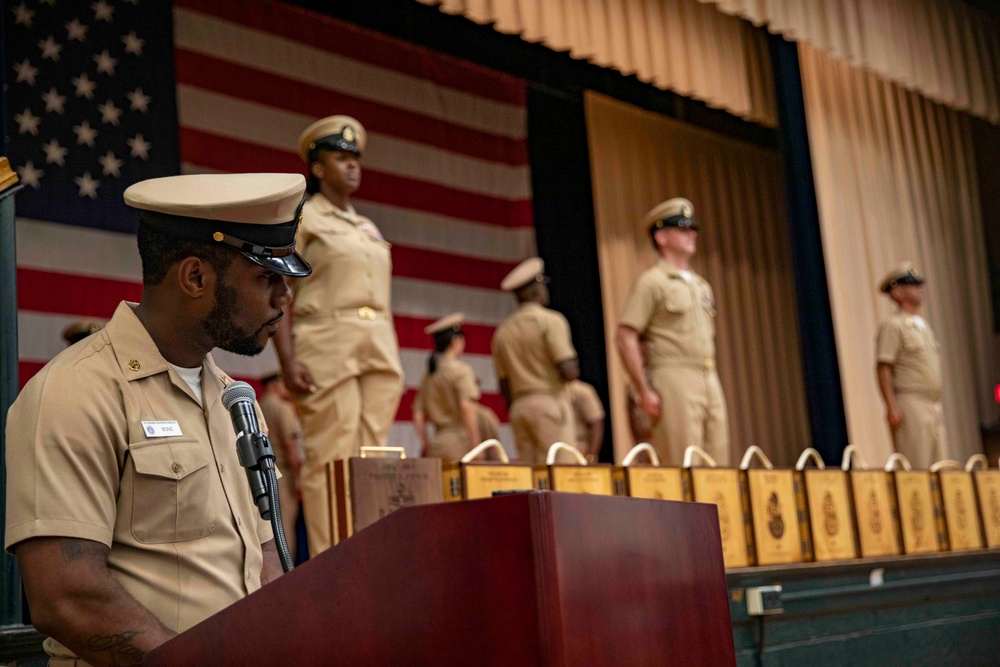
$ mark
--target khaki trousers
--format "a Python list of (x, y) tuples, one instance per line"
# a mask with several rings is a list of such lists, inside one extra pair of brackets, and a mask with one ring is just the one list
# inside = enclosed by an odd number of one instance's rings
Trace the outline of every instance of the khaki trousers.
[(300, 502), (298, 495), (295, 491), (291, 474), (284, 474), (278, 481), (278, 488), (281, 513), (286, 541), (293, 563), (296, 557), (297, 538), (295, 525), (299, 514)]
[(480, 442), (491, 439), (499, 439), (499, 434), (500, 423), (496, 414), (488, 407), (478, 403), (476, 408), (477, 414), (477, 421), (480, 437)]
[(432, 457), (441, 458), (443, 462), (458, 462), (462, 456), (472, 449), (473, 445), (469, 441), (468, 433), (463, 425), (450, 425), (440, 429), (435, 428), (435, 434), (428, 447), (428, 455)]
[(903, 420), (901, 426), (893, 432), (896, 449), (909, 460), (914, 469), (927, 470), (931, 464), (950, 457), (944, 421), (942, 402), (917, 395), (904, 393), (897, 395), (897, 401)]
[(714, 371), (696, 366), (659, 366), (650, 372), (651, 385), (661, 398), (661, 417), (654, 427), (653, 444), (663, 465), (680, 466), (686, 448), (691, 445), (699, 446), (715, 459), (719, 466), (729, 466), (731, 461), (726, 404), (718, 374)]
[(312, 394), (292, 396), (303, 426), (305, 458), (301, 473), (302, 502), (308, 537), (310, 557), (332, 547), (330, 508), (331, 490), (327, 488), (326, 465), (334, 460), (358, 456), (361, 447), (385, 445), (404, 387), (402, 369), (392, 322), (386, 319), (346, 321), (324, 319), (296, 324), (294, 330), (296, 355), (309, 371), (317, 388)]
[(510, 412), (510, 419), (520, 459), (525, 462), (536, 464), (545, 463), (548, 450), (553, 443), (561, 441), (571, 445), (574, 437), (574, 427), (571, 402), (565, 393), (557, 394), (537, 393), (520, 396), (513, 401)]

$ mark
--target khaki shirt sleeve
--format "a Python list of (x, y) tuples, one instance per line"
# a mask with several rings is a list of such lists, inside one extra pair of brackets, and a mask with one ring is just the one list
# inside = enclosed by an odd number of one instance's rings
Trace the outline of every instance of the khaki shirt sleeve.
[(458, 401), (469, 400), (474, 402), (479, 400), (480, 396), (480, 392), (473, 369), (466, 363), (456, 364), (456, 370), (454, 374), (453, 383)]
[(633, 285), (626, 300), (619, 324), (633, 329), (641, 334), (645, 332), (655, 312), (656, 306), (656, 295), (652, 284), (642, 275)]
[(877, 359), (878, 363), (895, 364), (898, 359), (898, 355), (902, 342), (900, 328), (893, 322), (884, 322), (879, 328), (877, 335)]
[(552, 316), (544, 334), (546, 346), (550, 359), (557, 364), (569, 360), (577, 358), (577, 354), (571, 340), (570, 330), (567, 319), (561, 314), (553, 311)]
[(6, 548), (33, 537), (65, 537), (89, 539), (111, 547), (117, 516), (117, 500), (121, 470), (128, 445), (128, 431), (121, 398), (114, 384), (95, 385), (87, 369), (56, 367), (34, 377), (9, 411), (6, 433), (7, 481)]
[(606, 417), (605, 411), (594, 387), (587, 383), (583, 382), (574, 383), (576, 389), (573, 394), (574, 402), (574, 408), (581, 417), (584, 422), (588, 424)]
[(293, 405), (289, 401), (284, 401), (284, 407), (281, 428), (282, 435), (285, 443), (293, 442), (301, 438), (302, 434), (302, 427), (296, 411)]
[(502, 354), (498, 353), (499, 329), (494, 335), (491, 345), (493, 359), (495, 372), (498, 380), (506, 379), (509, 375), (509, 371), (507, 368)]

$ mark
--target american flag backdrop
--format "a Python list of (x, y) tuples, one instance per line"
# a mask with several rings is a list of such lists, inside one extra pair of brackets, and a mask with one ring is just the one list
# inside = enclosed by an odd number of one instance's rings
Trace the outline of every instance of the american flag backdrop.
[[(514, 309), (511, 298), (497, 289), (501, 278), (522, 258), (535, 253), (527, 147), (525, 93), (523, 81), (285, 4), (267, 0), (180, 0), (173, 5), (147, 0), (81, 2), (24, 0), (5, 9), (9, 154), (26, 186), (17, 199), (18, 325), (21, 385), (62, 348), (61, 329), (82, 316), (109, 318), (120, 299), (137, 300), (141, 294), (141, 272), (134, 236), (136, 215), (121, 203), (122, 190), (137, 180), (176, 173), (269, 171), (305, 172), (294, 148), (299, 132), (316, 118), (340, 112), (360, 119), (370, 134), (356, 208), (376, 222), (393, 246), (393, 307), (407, 387), (389, 442), (416, 451), (416, 439), (409, 421), (414, 393), (425, 370), (430, 341), (421, 330), (434, 319), (458, 309), (466, 313), (467, 357), (482, 384), (483, 400), (506, 421), (489, 353), (493, 328)], [(216, 362), (235, 377), (252, 380), (278, 366), (271, 348), (259, 357), (246, 358), (215, 351)], [(513, 445), (506, 423), (501, 434), (508, 449)]]

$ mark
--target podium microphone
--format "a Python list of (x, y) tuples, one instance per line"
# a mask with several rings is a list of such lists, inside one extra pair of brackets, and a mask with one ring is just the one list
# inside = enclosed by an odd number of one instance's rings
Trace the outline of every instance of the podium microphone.
[(253, 500), (262, 518), (271, 522), (283, 570), (288, 573), (293, 567), (287, 546), (281, 514), (274, 463), (274, 454), (266, 435), (261, 433), (255, 410), (256, 393), (247, 382), (235, 381), (226, 386), (222, 394), (221, 401), (230, 414), (237, 437), (236, 444), (239, 461), (245, 470)]

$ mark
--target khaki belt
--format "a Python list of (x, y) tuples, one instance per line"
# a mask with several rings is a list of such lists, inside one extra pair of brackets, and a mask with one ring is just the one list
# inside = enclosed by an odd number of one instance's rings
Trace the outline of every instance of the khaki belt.
[(296, 319), (303, 321), (311, 319), (322, 319), (327, 318), (341, 320), (357, 320), (372, 321), (380, 319), (391, 319), (391, 314), (386, 311), (378, 310), (369, 306), (363, 306), (358, 308), (345, 308), (312, 314), (307, 316), (295, 315)]
[(703, 369), (707, 371), (713, 371), (716, 366), (714, 357), (679, 357), (681, 358), (660, 360), (652, 368), (652, 370), (667, 367), (685, 367)]
[(566, 395), (565, 390), (540, 390), (531, 390), (522, 392), (517, 394), (512, 397), (512, 403), (521, 398), (525, 398), (531, 396), (540, 395), (549, 396), (557, 399)]

